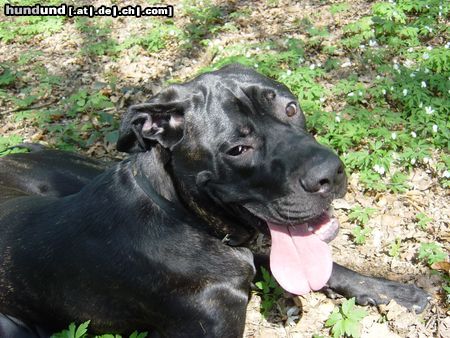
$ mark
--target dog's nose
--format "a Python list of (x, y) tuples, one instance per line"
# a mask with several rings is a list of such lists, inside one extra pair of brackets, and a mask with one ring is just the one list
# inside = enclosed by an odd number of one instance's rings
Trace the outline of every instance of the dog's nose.
[(343, 165), (340, 159), (333, 154), (333, 155), (323, 158), (312, 165), (304, 176), (300, 180), (302, 185), (305, 190), (311, 193), (327, 194), (333, 192), (338, 192), (344, 183), (345, 179), (345, 173)]

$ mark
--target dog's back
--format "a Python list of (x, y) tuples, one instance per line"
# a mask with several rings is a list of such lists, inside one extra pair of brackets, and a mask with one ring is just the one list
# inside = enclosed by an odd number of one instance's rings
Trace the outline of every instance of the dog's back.
[(0, 203), (20, 196), (35, 195), (57, 197), (66, 196), (77, 192), (91, 180), (104, 171), (107, 167), (106, 163), (73, 153), (69, 152), (26, 146), (32, 151), (29, 153), (17, 153), (8, 155), (0, 158)]

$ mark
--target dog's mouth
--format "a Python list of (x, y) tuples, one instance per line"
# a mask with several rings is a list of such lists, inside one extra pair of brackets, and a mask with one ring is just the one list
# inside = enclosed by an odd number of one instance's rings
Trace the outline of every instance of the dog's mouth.
[(272, 241), (270, 259), (270, 268), (275, 278), (284, 289), (294, 294), (300, 295), (305, 294), (313, 290), (318, 290), (324, 287), (331, 275), (332, 267), (332, 261), (331, 248), (326, 244), (336, 237), (339, 229), (339, 222), (329, 211), (324, 213), (304, 223), (295, 225), (286, 225), (267, 222), (271, 235)]
[(293, 224), (292, 219), (285, 222), (274, 221), (258, 215), (247, 206), (247, 210), (256, 218), (263, 221), (270, 231), (271, 238), (270, 269), (275, 278), (278, 282), (286, 291), (299, 295), (305, 294), (313, 290), (318, 290), (324, 287), (328, 281), (331, 275), (333, 262), (332, 261), (331, 249), (327, 243), (334, 239), (337, 235), (339, 230), (339, 221), (334, 217), (332, 208), (313, 217)]

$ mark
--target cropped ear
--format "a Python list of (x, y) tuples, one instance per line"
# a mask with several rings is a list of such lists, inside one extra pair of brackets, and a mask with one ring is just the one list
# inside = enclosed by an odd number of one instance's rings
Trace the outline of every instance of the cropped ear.
[(189, 100), (185, 99), (179, 100), (177, 90), (172, 87), (151, 98), (148, 102), (131, 106), (122, 118), (117, 145), (117, 150), (130, 153), (147, 151), (157, 143), (168, 149), (172, 148), (183, 136), (184, 124), (184, 113), (189, 104)]

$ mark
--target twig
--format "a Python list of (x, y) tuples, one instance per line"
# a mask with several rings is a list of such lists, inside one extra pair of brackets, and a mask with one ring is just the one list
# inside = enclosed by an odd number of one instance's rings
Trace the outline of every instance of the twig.
[(23, 107), (10, 110), (5, 110), (7, 111), (0, 112), (0, 115), (5, 115), (11, 113), (30, 110), (37, 109), (39, 109), (47, 107), (57, 102), (57, 100), (55, 100), (50, 102), (42, 104), (29, 107)]

